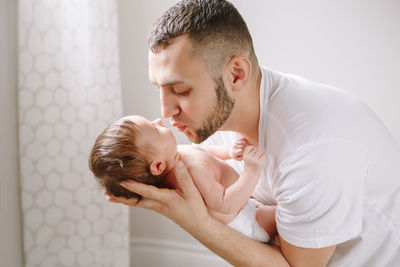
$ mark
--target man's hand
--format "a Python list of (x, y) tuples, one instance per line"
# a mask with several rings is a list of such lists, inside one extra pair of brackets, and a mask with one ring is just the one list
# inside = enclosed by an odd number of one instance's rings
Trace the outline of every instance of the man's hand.
[(158, 188), (153, 186), (140, 183), (133, 181), (125, 181), (121, 183), (121, 186), (144, 197), (139, 201), (136, 199), (128, 199), (121, 197), (117, 197), (108, 195), (108, 200), (112, 202), (122, 203), (129, 206), (149, 209), (158, 212), (172, 220), (186, 230), (190, 232), (195, 230), (197, 225), (203, 222), (209, 217), (205, 204), (198, 190), (194, 184), (192, 178), (187, 169), (182, 162), (178, 162), (175, 167), (174, 172), (175, 170), (176, 179), (180, 189), (174, 189)]

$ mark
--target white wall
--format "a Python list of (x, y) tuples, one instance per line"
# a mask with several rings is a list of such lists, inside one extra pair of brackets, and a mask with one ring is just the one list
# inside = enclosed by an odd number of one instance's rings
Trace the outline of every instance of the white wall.
[(379, 116), (389, 128), (400, 143), (400, 106), (398, 102), (400, 98), (400, 0), (338, 0), (334, 1), (328, 0), (273, 1), (257, 0), (248, 1), (242, 0), (233, 1), (245, 19), (252, 34), (260, 64), (285, 72), (295, 73), (309, 79), (337, 86), (347, 90), (361, 97)]
[(1, 61), (0, 68), (0, 145), (1, 150), (0, 157), (0, 242), (0, 252), (1, 266), (8, 266), (17, 267), (22, 266), (22, 241), (19, 186), (18, 165), (17, 128), (17, 40), (16, 31), (17, 33), (17, 1), (11, 0), (0, 0), (0, 57)]
[[(400, 2), (396, 0), (348, 0), (308, 0), (290, 1), (268, 0), (232, 0), (247, 22), (253, 37), (260, 64), (285, 72), (289, 72), (304, 76), (309, 79), (341, 87), (361, 97), (384, 121), (396, 138), (400, 141), (400, 107), (397, 103), (400, 99)], [(147, 48), (146, 39), (148, 31), (158, 16), (170, 6), (177, 2), (172, 0), (160, 0), (144, 1), (120, 0), (120, 38), (122, 82), (125, 114), (141, 114), (151, 119), (161, 116), (157, 92), (148, 80)], [(159, 215), (149, 211), (131, 209), (131, 234), (134, 239), (140, 238), (161, 239), (175, 242), (185, 242), (196, 245), (195, 241), (171, 222)], [(180, 134), (178, 140), (186, 141)]]

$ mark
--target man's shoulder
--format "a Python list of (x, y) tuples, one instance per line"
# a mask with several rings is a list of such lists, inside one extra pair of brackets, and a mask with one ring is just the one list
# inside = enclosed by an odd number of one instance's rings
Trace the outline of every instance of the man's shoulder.
[(276, 70), (266, 67), (260, 67), (262, 71), (263, 77), (266, 82), (271, 88), (270, 95), (275, 93), (280, 90), (284, 89), (289, 90), (295, 90), (292, 92), (298, 92), (299, 89), (303, 89), (314, 90), (314, 89), (321, 90), (327, 90), (332, 91), (338, 93), (342, 93), (346, 92), (349, 96), (349, 93), (342, 89), (334, 86), (322, 81), (315, 79), (311, 79), (301, 74), (296, 73), (284, 72)]

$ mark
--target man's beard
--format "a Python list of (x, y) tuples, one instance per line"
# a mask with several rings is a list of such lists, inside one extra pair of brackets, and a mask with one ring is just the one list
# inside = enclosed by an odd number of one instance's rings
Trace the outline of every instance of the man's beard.
[(193, 141), (196, 143), (200, 143), (204, 141), (222, 127), (227, 120), (234, 106), (234, 99), (229, 96), (223, 82), (221, 77), (215, 80), (216, 85), (215, 89), (216, 95), (216, 101), (213, 110), (203, 124), (201, 128), (197, 129), (196, 132), (197, 138)]

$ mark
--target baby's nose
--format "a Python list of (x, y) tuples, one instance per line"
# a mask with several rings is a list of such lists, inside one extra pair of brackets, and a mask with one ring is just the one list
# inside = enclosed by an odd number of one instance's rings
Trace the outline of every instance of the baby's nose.
[(156, 125), (165, 126), (162, 120), (161, 119), (157, 119), (154, 121)]

